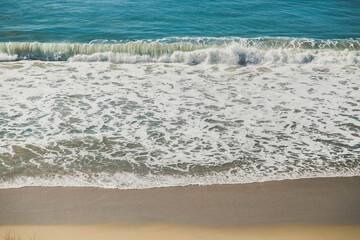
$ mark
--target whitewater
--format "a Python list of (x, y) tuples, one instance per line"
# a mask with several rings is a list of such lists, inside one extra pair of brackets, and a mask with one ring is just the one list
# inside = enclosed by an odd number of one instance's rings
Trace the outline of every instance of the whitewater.
[(0, 188), (28, 186), (90, 186), (129, 189), (191, 185), (228, 184), (314, 177), (341, 176), (356, 176), (360, 174), (360, 81), (360, 43), (358, 39), (328, 40), (297, 38), (178, 37), (160, 39), (127, 41), (96, 40), (86, 43), (0, 42)]

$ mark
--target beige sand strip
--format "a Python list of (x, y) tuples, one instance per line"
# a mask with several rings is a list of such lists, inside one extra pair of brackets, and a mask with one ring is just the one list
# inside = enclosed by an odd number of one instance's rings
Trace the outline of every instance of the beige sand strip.
[(132, 240), (147, 239), (166, 240), (170, 239), (175, 240), (194, 239), (223, 240), (232, 239), (253, 240), (257, 239), (278, 240), (292, 239), (293, 240), (335, 240), (339, 239), (354, 240), (360, 239), (360, 225), (354, 226), (286, 226), (260, 227), (234, 228), (204, 227), (198, 227), (183, 225), (155, 224), (139, 225), (130, 225), (105, 224), (101, 225), (55, 225), (49, 226), (39, 225), (25, 226), (27, 225), (9, 226), (0, 226), (0, 240), (5, 239), (5, 235), (8, 233), (13, 236), (19, 237), (22, 240), (28, 240), (32, 239), (37, 240), (105, 240)]

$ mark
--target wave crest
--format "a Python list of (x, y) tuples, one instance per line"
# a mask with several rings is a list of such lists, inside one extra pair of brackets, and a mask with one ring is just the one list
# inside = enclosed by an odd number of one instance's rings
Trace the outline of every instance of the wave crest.
[(276, 39), (262, 38), (249, 39), (237, 38), (168, 38), (166, 39), (107, 44), (102, 41), (94, 41), (89, 44), (21, 42), (0, 43), (0, 61), (27, 60), (62, 61), (86, 61), (84, 62), (105, 61), (120, 63), (159, 62), (174, 63), (198, 64), (202, 63), (215, 64), (241, 65), (254, 64), (306, 64), (311, 62), (329, 64), (333, 63), (338, 64), (358, 64), (360, 61), (360, 42), (355, 40), (331, 41), (319, 41), (308, 39), (290, 39), (280, 38)]

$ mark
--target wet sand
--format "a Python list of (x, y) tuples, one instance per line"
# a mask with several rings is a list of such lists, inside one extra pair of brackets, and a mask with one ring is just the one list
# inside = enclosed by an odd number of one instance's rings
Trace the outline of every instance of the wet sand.
[(351, 177), (347, 178), (326, 178), (291, 180), (247, 184), (179, 187), (160, 188), (136, 190), (126, 190), (70, 187), (27, 187), (15, 189), (0, 189), (0, 224), (92, 224), (108, 222), (129, 223), (168, 223), (213, 226), (243, 226), (287, 224), (360, 224), (360, 177)]

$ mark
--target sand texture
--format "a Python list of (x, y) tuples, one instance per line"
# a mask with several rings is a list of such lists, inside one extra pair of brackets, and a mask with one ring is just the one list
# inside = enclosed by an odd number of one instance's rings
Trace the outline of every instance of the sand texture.
[(93, 224), (114, 222), (128, 224), (161, 223), (207, 226), (223, 226), (228, 227), (251, 226), (319, 224), (323, 225), (346, 224), (360, 224), (360, 177), (351, 177), (347, 178), (326, 178), (291, 180), (248, 184), (176, 187), (135, 190), (127, 190), (69, 187), (29, 187), (14, 189), (0, 189), (0, 225), (27, 224)]

